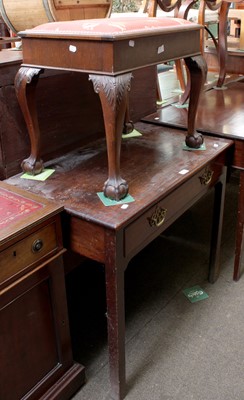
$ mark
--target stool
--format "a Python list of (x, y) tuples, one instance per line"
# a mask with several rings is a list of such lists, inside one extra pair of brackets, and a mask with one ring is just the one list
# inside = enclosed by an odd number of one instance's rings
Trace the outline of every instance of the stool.
[(41, 159), (40, 148), (41, 137), (35, 105), (35, 91), (40, 73), (46, 68), (55, 69), (77, 71), (89, 74), (89, 78), (92, 82), (95, 92), (99, 94), (103, 112), (107, 146), (108, 162), (108, 176), (103, 189), (105, 196), (118, 201), (128, 194), (128, 183), (120, 176), (120, 153), (122, 133), (124, 124), (132, 71), (150, 65), (155, 65), (175, 59), (184, 59), (190, 72), (191, 84), (186, 142), (189, 147), (199, 148), (203, 142), (203, 138), (195, 131), (195, 122), (198, 103), (202, 86), (206, 78), (207, 67), (200, 51), (200, 34), (202, 26), (182, 19), (172, 18), (136, 18), (96, 19), (75, 21), (55, 22), (41, 25), (19, 33), (22, 38), (23, 56), (23, 63), (16, 76), (15, 84), (16, 92), (27, 126), (31, 143), (31, 153), (28, 159), (23, 161), (22, 166), (24, 171), (33, 174), (39, 174), (43, 169), (43, 163)]

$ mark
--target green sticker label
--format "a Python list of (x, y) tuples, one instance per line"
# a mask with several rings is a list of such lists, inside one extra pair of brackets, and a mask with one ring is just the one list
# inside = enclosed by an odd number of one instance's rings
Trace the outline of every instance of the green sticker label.
[(159, 106), (162, 105), (168, 102), (166, 101), (168, 100), (163, 100), (159, 101), (159, 100), (155, 103)]
[(106, 197), (103, 192), (98, 192), (97, 194), (98, 196), (105, 206), (112, 206), (117, 205), (124, 204), (132, 202), (134, 202), (134, 198), (128, 194), (126, 197), (121, 200), (117, 201), (116, 200), (112, 200)]
[(192, 303), (202, 300), (206, 299), (209, 297), (207, 293), (199, 286), (193, 286), (195, 287), (188, 288), (183, 290), (184, 295), (188, 298), (188, 300)]
[(44, 181), (51, 175), (56, 171), (52, 169), (44, 169), (42, 172), (36, 175), (32, 175), (28, 173), (24, 173), (21, 177), (21, 178), (26, 179), (41, 181)]
[(122, 138), (125, 139), (136, 137), (142, 136), (142, 134), (138, 131), (135, 129), (133, 129), (133, 131), (127, 134), (122, 134)]
[(185, 150), (190, 151), (194, 151), (198, 150), (202, 151), (206, 150), (206, 146), (204, 142), (199, 148), (192, 148), (188, 146), (184, 143), (183, 144), (182, 149)]
[(189, 107), (189, 104), (187, 103), (182, 104), (180, 103), (173, 103), (170, 105), (179, 109), (185, 109)]

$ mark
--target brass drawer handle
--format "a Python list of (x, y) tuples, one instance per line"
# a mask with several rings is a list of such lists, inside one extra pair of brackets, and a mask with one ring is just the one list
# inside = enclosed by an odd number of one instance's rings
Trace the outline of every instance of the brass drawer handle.
[(38, 239), (34, 241), (32, 245), (32, 252), (35, 253), (39, 252), (43, 247), (43, 241), (40, 239)]
[(199, 178), (202, 185), (208, 185), (211, 181), (213, 176), (213, 172), (210, 168), (206, 168), (203, 174)]
[(163, 223), (165, 219), (167, 211), (167, 209), (162, 208), (158, 206), (157, 206), (155, 210), (150, 218), (148, 218), (150, 226), (154, 227), (152, 226), (160, 227)]

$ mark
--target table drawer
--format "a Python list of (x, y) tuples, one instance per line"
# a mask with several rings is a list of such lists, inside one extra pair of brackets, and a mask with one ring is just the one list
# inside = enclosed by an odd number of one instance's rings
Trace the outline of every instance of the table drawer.
[(180, 216), (217, 182), (222, 172), (223, 165), (219, 164), (214, 164), (207, 167), (181, 185), (167, 196), (152, 206), (142, 215), (130, 224), (125, 230), (125, 242), (124, 253), (125, 257), (132, 255), (142, 247), (143, 247), (157, 236)]
[(57, 236), (56, 223), (54, 222), (32, 233), (28, 236), (12, 245), (1, 252), (0, 253), (0, 284), (9, 279), (26, 270), (29, 270), (30, 266), (34, 266), (38, 262), (50, 255), (58, 248), (58, 240)]

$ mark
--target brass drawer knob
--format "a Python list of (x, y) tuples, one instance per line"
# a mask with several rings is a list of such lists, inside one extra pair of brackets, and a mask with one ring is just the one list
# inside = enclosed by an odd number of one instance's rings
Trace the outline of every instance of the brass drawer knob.
[(208, 185), (211, 181), (213, 176), (213, 172), (210, 168), (206, 168), (204, 172), (199, 178), (202, 185)]
[(34, 241), (32, 245), (32, 251), (35, 253), (39, 252), (42, 249), (43, 245), (43, 241), (40, 239), (38, 239)]
[(148, 218), (150, 226), (154, 226), (158, 227), (162, 225), (165, 219), (167, 211), (167, 209), (162, 208), (158, 206), (157, 206), (155, 210), (150, 218)]

